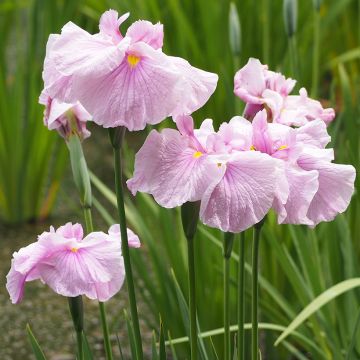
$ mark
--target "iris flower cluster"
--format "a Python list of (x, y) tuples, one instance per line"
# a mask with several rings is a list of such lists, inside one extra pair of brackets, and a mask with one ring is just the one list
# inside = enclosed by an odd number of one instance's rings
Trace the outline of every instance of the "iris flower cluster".
[[(119, 30), (130, 14), (119, 15), (115, 10), (108, 10), (100, 17), (99, 33), (91, 34), (71, 22), (67, 23), (59, 34), (51, 34), (47, 44), (43, 75), (44, 87), (38, 101), (45, 106), (44, 123), (51, 130), (57, 130), (68, 144), (75, 182), (80, 192), (88, 233), (84, 238), (81, 224), (68, 224), (41, 234), (36, 242), (25, 247), (14, 253), (10, 271), (7, 277), (7, 287), (13, 304), (22, 301), (25, 282), (39, 279), (57, 293), (72, 299), (83, 295), (101, 302), (108, 300), (120, 290), (126, 275), (138, 359), (142, 357), (142, 350), (128, 247), (140, 247), (140, 241), (134, 233), (127, 229), (122, 191), (120, 156), (123, 130), (138, 131), (172, 117), (178, 129), (152, 130), (136, 156), (133, 177), (126, 182), (131, 193), (143, 192), (151, 194), (160, 206), (172, 208), (191, 202), (200, 202), (199, 218), (204, 224), (221, 230), (226, 233), (239, 233), (261, 222), (271, 209), (276, 213), (279, 224), (303, 224), (313, 227), (324, 221), (330, 221), (347, 209), (354, 191), (355, 171), (353, 166), (334, 163), (334, 150), (326, 147), (331, 140), (326, 128), (336, 116), (333, 109), (323, 107), (319, 101), (310, 98), (303, 87), (296, 96), (291, 94), (297, 82), (277, 72), (271, 71), (257, 59), (252, 59), (234, 75), (234, 94), (246, 103), (243, 115), (236, 116), (215, 130), (211, 119), (205, 119), (199, 128), (195, 127), (192, 113), (204, 105), (216, 89), (218, 78), (216, 74), (193, 67), (184, 59), (163, 53), (163, 24), (140, 20), (130, 25), (125, 33)], [(90, 120), (105, 128), (109, 128), (114, 154), (120, 225), (113, 225), (107, 233), (92, 231), (91, 214), (91, 186), (80, 142), (90, 136), (85, 124)], [(190, 293), (191, 353), (196, 358), (196, 321), (194, 296)], [(103, 306), (100, 302), (107, 356), (111, 358), (110, 344)], [(75, 326), (78, 334), (80, 360), (82, 351), (82, 329)], [(192, 244), (189, 240), (189, 264), (194, 262)], [(193, 272), (188, 281), (195, 281), (194, 266), (190, 266)], [(231, 252), (232, 241), (228, 241), (226, 248)]]
[[(237, 116), (223, 124), (215, 131), (211, 119), (204, 120), (199, 129), (194, 129), (193, 119), (189, 116), (174, 117), (178, 130), (165, 129), (160, 132), (152, 130), (136, 157), (134, 176), (127, 184), (134, 195), (138, 191), (150, 193), (162, 207), (175, 207), (189, 201), (201, 201), (200, 218), (203, 223), (226, 232), (241, 232), (261, 221), (272, 207), (277, 214), (279, 224), (302, 224), (314, 226), (323, 221), (330, 221), (347, 209), (354, 190), (355, 170), (353, 166), (334, 164), (334, 150), (326, 147), (330, 141), (326, 126), (334, 115), (333, 109), (323, 109), (320, 103), (307, 97), (288, 95), (295, 84), (294, 80), (285, 78), (282, 74), (269, 71), (258, 60), (250, 59), (248, 64), (235, 75), (235, 94), (246, 101), (245, 117)], [(303, 126), (293, 127), (288, 125), (299, 125)]]

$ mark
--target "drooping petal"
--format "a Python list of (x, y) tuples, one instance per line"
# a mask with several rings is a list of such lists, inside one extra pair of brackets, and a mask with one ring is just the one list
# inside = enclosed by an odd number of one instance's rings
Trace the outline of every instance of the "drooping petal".
[(168, 117), (181, 100), (179, 93), (174, 91), (176, 84), (180, 79), (176, 71), (170, 64), (166, 55), (156, 51), (145, 43), (138, 43), (130, 48), (137, 55), (130, 55), (113, 71), (103, 76), (90, 76), (77, 78), (74, 90), (80, 102), (93, 116), (93, 122), (104, 127), (111, 127), (124, 126), (131, 131), (144, 129), (147, 123), (156, 124)]
[(159, 23), (155, 24), (155, 25), (148, 21), (140, 20), (133, 23), (128, 29), (126, 35), (131, 38), (132, 43), (139, 42), (145, 42), (156, 50), (162, 48), (163, 44), (163, 36), (164, 38), (163, 29), (163, 25)]
[(319, 187), (311, 203), (307, 214), (308, 218), (312, 220), (315, 225), (323, 221), (331, 221), (340, 213), (344, 212), (348, 206), (354, 191), (354, 184), (356, 173), (354, 167), (350, 165), (343, 165), (331, 163), (328, 159), (328, 152), (319, 150), (315, 153), (311, 148), (310, 151), (302, 154), (298, 161), (299, 166), (308, 171), (316, 170), (318, 174)]
[(183, 136), (177, 131), (170, 129), (166, 129), (159, 133), (153, 130), (149, 135), (144, 144), (136, 156), (134, 177), (127, 182), (128, 187), (135, 196), (137, 191), (150, 193), (160, 205), (169, 208), (179, 206), (188, 201), (195, 201), (200, 200), (205, 190), (218, 172), (216, 165), (208, 161), (207, 155), (189, 147), (189, 139)]
[(176, 87), (175, 91), (180, 99), (176, 107), (172, 110), (171, 115), (174, 116), (186, 114), (187, 115), (192, 113), (203, 106), (209, 99), (217, 87), (218, 75), (213, 73), (202, 70), (192, 66), (184, 59), (177, 57), (169, 57), (169, 58), (176, 69), (180, 79)]
[(13, 259), (12, 261), (11, 268), (9, 272), (6, 277), (7, 281), (6, 284), (6, 288), (10, 296), (11, 301), (14, 305), (18, 303), (22, 300), (24, 292), (24, 287), (27, 275), (28, 274), (23, 274), (15, 270), (13, 266)]
[(263, 104), (263, 101), (261, 97), (263, 92), (266, 88), (265, 76), (265, 72), (266, 66), (262, 65), (258, 59), (250, 58), (247, 64), (242, 68), (235, 74), (234, 83), (234, 93), (244, 101), (253, 104)]
[(27, 278), (31, 276), (33, 279), (37, 278), (37, 274), (33, 274), (36, 272), (36, 267), (42, 258), (46, 256), (47, 252), (46, 248), (42, 247), (37, 243), (33, 243), (19, 250), (18, 252), (14, 252), (12, 261), (11, 262), (11, 268), (7, 276), (7, 280), (6, 287), (10, 295), (12, 303), (19, 303), (23, 297), (25, 281), (27, 281)]
[(222, 231), (237, 232), (241, 232), (262, 220), (271, 207), (276, 196), (278, 169), (281, 164), (279, 160), (273, 159), (269, 156), (255, 151), (247, 151), (238, 154), (234, 154), (232, 160), (220, 168), (227, 167), (223, 171), (223, 176), (221, 180), (211, 184), (202, 197), (200, 213), (200, 219), (204, 224), (221, 229)]
[(51, 96), (51, 98), (55, 98), (59, 97), (65, 102), (69, 101), (72, 97), (71, 90), (72, 80), (72, 76), (68, 76), (61, 73), (57, 70), (55, 64), (53, 56), (53, 47), (55, 43), (59, 38), (60, 35), (56, 34), (50, 34), (46, 47), (46, 53), (42, 75), (44, 83), (44, 89), (41, 94), (39, 99), (39, 103), (47, 106), (47, 98)]
[(276, 212), (278, 213), (278, 223), (281, 224), (287, 223), (292, 224), (297, 224), (312, 225), (312, 221), (307, 216), (309, 207), (318, 189), (318, 171), (305, 171), (297, 166), (288, 166), (286, 169), (286, 176), (289, 187), (289, 195), (285, 205), (281, 202), (277, 202), (274, 207)]

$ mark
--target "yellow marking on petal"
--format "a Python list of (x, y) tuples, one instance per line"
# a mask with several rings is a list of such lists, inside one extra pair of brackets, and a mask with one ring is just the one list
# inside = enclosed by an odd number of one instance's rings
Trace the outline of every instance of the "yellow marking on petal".
[(199, 158), (204, 154), (202, 152), (198, 151), (196, 151), (193, 155), (193, 157), (197, 159), (198, 158)]
[(222, 163), (217, 163), (217, 166), (220, 167), (222, 166)]
[(287, 145), (283, 145), (279, 147), (278, 150), (283, 150), (288, 148), (288, 146)]
[(256, 151), (256, 149), (254, 145), (251, 145), (250, 150), (252, 151)]
[(78, 248), (72, 247), (71, 250), (71, 252), (76, 253), (78, 250)]
[(135, 55), (134, 55), (131, 54), (127, 56), (127, 58), (128, 64), (129, 64), (131, 68), (133, 68), (139, 63), (140, 59), (140, 57)]

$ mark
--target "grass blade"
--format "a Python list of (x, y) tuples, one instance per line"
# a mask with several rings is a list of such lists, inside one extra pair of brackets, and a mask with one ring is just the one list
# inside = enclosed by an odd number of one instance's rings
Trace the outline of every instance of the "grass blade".
[(27, 324), (26, 329), (29, 340), (35, 356), (36, 360), (46, 360), (46, 358), (40, 346), (31, 329), (29, 324)]
[(275, 347), (303, 323), (313, 314), (319, 310), (323, 306), (340, 295), (348, 291), (360, 286), (360, 278), (352, 278), (354, 279), (349, 279), (335, 285), (325, 291), (317, 297), (300, 312), (284, 331), (278, 338), (275, 342)]

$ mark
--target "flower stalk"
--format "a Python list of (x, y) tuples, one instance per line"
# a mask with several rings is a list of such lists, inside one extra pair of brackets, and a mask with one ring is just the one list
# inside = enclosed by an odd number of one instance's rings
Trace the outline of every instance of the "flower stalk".
[(189, 295), (190, 328), (190, 337), (191, 359), (196, 360), (197, 358), (197, 337), (196, 310), (196, 298), (195, 275), (195, 267), (194, 244), (194, 237), (196, 232), (198, 219), (199, 218), (200, 202), (186, 202), (181, 208), (182, 223), (184, 232), (187, 240), (188, 256), (188, 273)]
[[(83, 207), (83, 211), (86, 227), (86, 232), (89, 233), (93, 232), (93, 226), (91, 210), (92, 202), (92, 198), (90, 178), (85, 158), (80, 140), (77, 135), (71, 135), (67, 142), (70, 154), (71, 164), (74, 179), (80, 195), (80, 200)], [(105, 309), (105, 304), (99, 300), (99, 305), (100, 315), (104, 339), (104, 345), (107, 360), (111, 360), (113, 359), (110, 339)], [(77, 336), (78, 342), (83, 340), (81, 336)]]
[(143, 359), (142, 343), (138, 316), (134, 283), (131, 264), (127, 232), (125, 208), (123, 191), (122, 176), (122, 168), (121, 149), (126, 128), (122, 127), (115, 128), (110, 128), (109, 131), (110, 140), (113, 148), (114, 156), (115, 180), (115, 185), (119, 220), (121, 235), (121, 244), (124, 261), (126, 276), (126, 280), (129, 297), (131, 318), (133, 324), (137, 359), (139, 360)]
[(78, 360), (82, 360), (84, 359), (83, 352), (83, 340), (82, 342), (83, 336), (83, 318), (84, 320), (83, 313), (83, 305), (82, 296), (78, 296), (76, 297), (68, 297), (68, 302), (71, 315), (73, 321), (74, 327), (76, 333), (77, 345), (77, 358)]
[(244, 333), (244, 325), (245, 295), (245, 251), (245, 232), (240, 233), (239, 246), (239, 252), (238, 275), (238, 333), (237, 342), (238, 356), (238, 360), (245, 360)]
[(224, 263), (224, 346), (225, 354), (224, 356), (225, 360), (231, 360), (231, 352), (230, 329), (230, 259), (233, 246), (234, 237), (234, 233), (226, 232), (224, 235), (224, 245), (223, 249)]
[(259, 252), (260, 232), (262, 227), (265, 219), (253, 226), (253, 239), (252, 262), (252, 360), (258, 360), (259, 347), (258, 332), (258, 278), (259, 268), (258, 264), (259, 256)]

